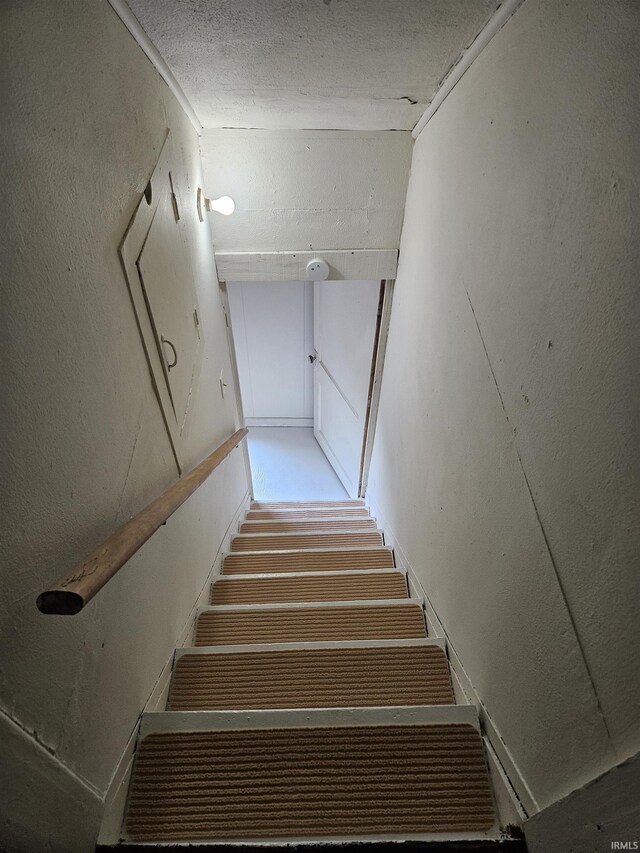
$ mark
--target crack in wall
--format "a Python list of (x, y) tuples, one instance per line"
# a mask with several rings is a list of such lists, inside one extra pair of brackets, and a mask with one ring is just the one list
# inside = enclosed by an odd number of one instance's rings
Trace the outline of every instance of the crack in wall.
[(60, 769), (85, 788), (102, 802), (104, 799), (104, 793), (95, 786), (87, 779), (69, 766), (59, 758), (54, 748), (43, 742), (37, 732), (29, 729), (18, 720), (11, 715), (4, 707), (0, 706), (0, 714), (8, 720), (9, 725), (14, 727), (25, 737), (39, 750), (45, 754), (47, 758), (56, 764)]
[(138, 418), (137, 427), (126, 473), (115, 515), (116, 522), (120, 516), (122, 505), (134, 459), (135, 453), (141, 432), (143, 419), (141, 414)]
[[(605, 731), (613, 752), (617, 756), (616, 750), (596, 685), (570, 604), (548, 537), (518, 448), (514, 439), (513, 446), (531, 502), (545, 545), (565, 608), (579, 649)], [(466, 285), (462, 283), (464, 288), (471, 311), (500, 402), (507, 422), (511, 424), (482, 332)], [(514, 426), (514, 436), (517, 431)]]

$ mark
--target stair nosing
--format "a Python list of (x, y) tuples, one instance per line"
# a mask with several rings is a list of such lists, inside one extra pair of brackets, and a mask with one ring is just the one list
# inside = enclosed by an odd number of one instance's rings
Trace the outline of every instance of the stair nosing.
[[(382, 544), (373, 545), (349, 546), (324, 548), (320, 547), (280, 549), (275, 550), (235, 551), (229, 551), (223, 552), (223, 559), (229, 556), (235, 556), (262, 555), (267, 554), (272, 555), (294, 553), (310, 553), (321, 552), (325, 553), (330, 552), (341, 553), (353, 551), (368, 550), (384, 550), (393, 552), (392, 547)], [(266, 535), (264, 534), (234, 534), (234, 538), (237, 536)]]
[[(234, 533), (233, 538), (239, 538), (248, 539), (260, 536), (281, 536), (285, 537), (294, 536), (308, 536), (312, 535), (319, 536), (367, 534), (378, 534), (382, 537), (382, 531), (378, 528), (365, 528), (361, 529), (351, 529), (344, 531), (335, 531), (319, 529), (317, 530), (312, 529), (295, 532), (281, 531), (261, 533)], [(356, 546), (347, 546), (350, 547), (358, 547)]]
[(366, 648), (433, 647), (440, 648), (446, 654), (446, 641), (442, 638), (426, 638), (353, 640), (333, 640), (263, 643), (184, 647), (175, 649), (175, 661), (187, 655), (239, 654), (266, 651), (301, 651), (317, 649), (355, 649)]
[(318, 517), (312, 516), (308, 517), (302, 516), (288, 519), (284, 518), (260, 519), (245, 518), (239, 521), (239, 524), (245, 523), (260, 524), (286, 523), (309, 522), (317, 522), (354, 521), (362, 522), (363, 521), (376, 521), (377, 519), (371, 516), (359, 516), (355, 517), (343, 516)]
[(215, 605), (208, 605), (198, 608), (196, 618), (202, 613), (219, 611), (224, 612), (238, 611), (245, 612), (256, 610), (263, 610), (312, 609), (348, 606), (355, 607), (380, 606), (417, 606), (421, 609), (424, 602), (424, 597), (418, 598), (390, 599), (362, 599), (327, 601), (280, 602), (270, 603)]
[(357, 576), (391, 572), (407, 575), (407, 570), (399, 567), (391, 566), (387, 567), (364, 569), (348, 569), (316, 571), (288, 572), (272, 572), (252, 573), (236, 572), (228, 574), (222, 573), (212, 582), (215, 583), (222, 579), (238, 579), (242, 578), (247, 579), (281, 577), (306, 577), (323, 576), (334, 577), (338, 575), (350, 575)]
[(298, 501), (291, 501), (283, 500), (279, 501), (259, 500), (252, 500), (248, 509), (265, 509), (259, 504), (264, 504), (277, 507), (306, 506), (321, 506), (321, 507), (353, 505), (354, 506), (366, 506), (365, 500), (360, 498), (358, 499), (347, 499), (336, 500)]
[(143, 713), (141, 717), (139, 738), (155, 732), (170, 731), (205, 731), (282, 728), (313, 728), (376, 725), (404, 725), (453, 724), (468, 723), (480, 732), (480, 724), (476, 705), (386, 706), (363, 707), (210, 711), (159, 711)]

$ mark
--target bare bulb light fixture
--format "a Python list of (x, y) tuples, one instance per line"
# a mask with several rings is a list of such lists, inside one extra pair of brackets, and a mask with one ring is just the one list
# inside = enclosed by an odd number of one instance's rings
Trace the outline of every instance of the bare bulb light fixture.
[(231, 215), (235, 209), (235, 202), (230, 196), (222, 196), (216, 199), (206, 199), (206, 208), (210, 211), (216, 211), (224, 215)]
[(198, 214), (200, 221), (204, 221), (204, 211), (215, 211), (226, 216), (231, 215), (235, 209), (235, 202), (230, 196), (222, 196), (216, 199), (212, 199), (205, 197), (203, 189), (198, 187), (197, 198), (197, 204)]

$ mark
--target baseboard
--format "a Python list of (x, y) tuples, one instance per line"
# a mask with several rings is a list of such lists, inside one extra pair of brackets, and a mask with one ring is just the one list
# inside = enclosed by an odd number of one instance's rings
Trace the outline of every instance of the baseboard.
[(273, 418), (251, 417), (245, 417), (245, 426), (250, 427), (313, 427), (313, 418)]
[[(173, 650), (161, 672), (143, 708), (118, 762), (105, 796), (103, 817), (98, 840), (99, 845), (113, 845), (119, 842), (130, 777), (140, 723), (142, 714), (161, 710), (165, 708), (170, 684), (174, 655)], [(229, 550), (231, 538), (236, 534), (240, 520), (251, 501), (251, 492), (247, 491), (228, 526), (206, 579), (175, 644), (178, 649), (192, 644), (196, 616), (199, 609), (209, 603), (209, 590), (214, 578), (220, 573), (224, 553)]]
[(521, 825), (528, 816), (540, 810), (519, 770), (460, 660), (450, 639), (429, 597), (395, 535), (386, 522), (378, 507), (365, 498), (370, 514), (376, 518), (379, 529), (383, 530), (385, 544), (393, 549), (396, 566), (406, 570), (411, 595), (423, 598), (428, 636), (446, 639), (454, 692), (458, 703), (475, 705), (478, 712), (486, 745), (491, 778), (502, 822)]

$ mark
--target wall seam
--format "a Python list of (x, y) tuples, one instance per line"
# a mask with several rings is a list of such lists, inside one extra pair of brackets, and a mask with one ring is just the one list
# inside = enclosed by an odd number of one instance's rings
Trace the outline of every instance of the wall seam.
[[(395, 566), (406, 569), (410, 592), (422, 597), (422, 607), (429, 631), (429, 636), (440, 636), (439, 631), (446, 642), (450, 667), (468, 701), (477, 707), (483, 728), (483, 736), (490, 745), (524, 814), (528, 817), (540, 811), (540, 807), (516, 761), (480, 695), (476, 689), (439, 615), (416, 572), (411, 561), (403, 549), (395, 532), (376, 505), (372, 504), (368, 506), (384, 533), (385, 545), (393, 549)], [(509, 770), (499, 755), (498, 749), (504, 751), (510, 765)], [(457, 666), (461, 671), (468, 689), (461, 682)], [(495, 736), (500, 744), (496, 744), (491, 738)], [(432, 633), (431, 629), (435, 623), (437, 630)], [(513, 782), (516, 777), (519, 787)], [(487, 720), (491, 729), (486, 725)]]
[(5, 717), (9, 724), (17, 729), (21, 735), (25, 737), (41, 752), (65, 773), (89, 791), (91, 795), (97, 798), (100, 802), (104, 802), (104, 793), (97, 788), (88, 780), (70, 767), (58, 757), (53, 749), (42, 741), (34, 730), (30, 730), (26, 727), (18, 720), (12, 716), (6, 708), (0, 706), (0, 713)]
[(519, 9), (525, 0), (504, 0), (498, 6), (494, 13), (458, 58), (449, 68), (440, 82), (433, 97), (412, 131), (413, 138), (417, 139), (420, 134), (465, 74), (486, 48), (492, 40)]
[[(605, 731), (613, 752), (617, 758), (617, 753), (601, 702), (600, 698), (576, 622), (570, 607), (568, 596), (561, 578), (553, 552), (520, 454), (517, 445), (514, 440), (513, 447), (545, 545), (565, 608), (579, 649)], [(507, 422), (511, 423), (505, 405), (482, 332), (466, 285), (462, 283), (464, 288), (475, 324), (504, 414)]]
[(192, 124), (197, 134), (201, 136), (203, 128), (192, 105), (173, 74), (169, 66), (136, 17), (127, 4), (126, 0), (108, 0), (113, 10), (167, 86)]

